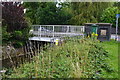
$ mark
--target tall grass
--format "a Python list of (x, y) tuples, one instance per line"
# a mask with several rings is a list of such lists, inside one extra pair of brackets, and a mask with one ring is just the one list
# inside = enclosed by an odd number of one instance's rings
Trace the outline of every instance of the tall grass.
[(40, 53), (38, 49), (38, 51), (39, 53), (36, 52), (36, 57), (35, 55), (32, 62), (23, 64), (15, 70), (13, 70), (11, 74), (6, 76), (9, 78), (99, 78), (99, 77), (101, 70), (102, 67), (106, 67), (104, 64), (104, 58), (106, 58), (107, 52), (98, 44), (99, 42), (98, 40), (88, 39), (72, 39), (70, 40), (65, 42), (61, 45), (59, 46), (47, 47), (50, 45), (47, 45), (43, 48), (39, 49), (42, 51)]

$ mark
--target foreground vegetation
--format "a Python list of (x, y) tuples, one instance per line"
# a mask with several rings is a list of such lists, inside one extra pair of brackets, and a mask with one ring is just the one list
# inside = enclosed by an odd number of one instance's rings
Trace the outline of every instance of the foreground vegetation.
[[(52, 47), (42, 51), (41, 52), (37, 57), (36, 55), (31, 63), (26, 63), (15, 69), (10, 72), (12, 73), (7, 73), (2, 77), (15, 78), (101, 78), (105, 72), (109, 74), (115, 72), (115, 70), (111, 67), (113, 66), (109, 66), (106, 61), (109, 60), (109, 51), (102, 48), (102, 46), (105, 44), (101, 45), (101, 44), (103, 44), (98, 41), (99, 40), (87, 39), (74, 40), (68, 41), (63, 44), (64, 45), (56, 46)], [(115, 78), (118, 76), (115, 76), (111, 78)]]

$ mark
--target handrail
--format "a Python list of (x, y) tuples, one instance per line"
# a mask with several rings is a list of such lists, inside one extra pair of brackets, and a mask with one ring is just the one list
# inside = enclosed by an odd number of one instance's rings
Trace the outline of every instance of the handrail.
[(59, 36), (60, 37), (67, 36), (80, 35), (82, 33), (84, 33), (84, 26), (77, 26), (73, 25), (75, 26), (71, 25), (31, 25), (33, 26), (33, 30), (32, 31), (34, 32), (31, 32), (35, 35), (39, 36), (40, 38), (44, 36), (50, 37), (50, 36), (54, 38), (54, 37)]

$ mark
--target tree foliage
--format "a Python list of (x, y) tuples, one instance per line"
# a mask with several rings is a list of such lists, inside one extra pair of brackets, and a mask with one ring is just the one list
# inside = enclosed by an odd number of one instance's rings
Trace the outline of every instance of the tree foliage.
[(58, 15), (55, 14), (57, 10), (56, 4), (54, 3), (44, 3), (44, 5), (39, 7), (37, 10), (35, 17), (36, 19), (36, 23), (39, 24), (54, 24), (55, 23), (56, 25), (56, 20), (57, 22), (56, 17)]
[[(64, 3), (60, 3), (59, 5), (62, 7), (57, 7), (57, 5), (56, 7), (57, 3), (53, 2), (40, 2), (42, 3), (39, 2), (37, 3), (33, 3), (33, 6), (32, 4), (31, 6), (32, 3), (24, 3), (24, 5), (27, 9), (27, 11), (26, 15), (31, 18), (32, 22), (32, 24), (67, 24), (69, 19), (70, 19), (72, 15), (71, 15), (69, 7), (68, 9), (68, 4)], [(35, 6), (37, 7), (34, 7)]]
[(38, 7), (43, 5), (39, 2), (24, 2), (23, 5), (26, 9), (26, 14), (25, 15), (30, 18), (31, 23), (34, 24), (36, 23), (35, 15), (37, 11), (37, 9), (40, 8)]
[[(110, 7), (106, 9), (103, 13), (100, 19), (101, 19), (101, 22), (108, 23), (112, 23), (114, 28), (116, 24), (116, 14), (120, 14), (120, 9), (119, 11), (118, 7)], [(120, 19), (118, 23), (119, 23), (120, 26)]]
[[(29, 2), (25, 3), (24, 4), (27, 9), (27, 13), (26, 15), (31, 18), (33, 24), (63, 24), (80, 25), (84, 25), (84, 23), (97, 23), (101, 22), (101, 16), (105, 14), (104, 13), (107, 8), (115, 6), (115, 7), (119, 6), (119, 3), (115, 2), (114, 3), (112, 2), (74, 2), (68, 3), (70, 2), (64, 3), (66, 2), (62, 3), (59, 3), (59, 7), (56, 7), (56, 6), (58, 3), (52, 2), (39, 2), (29, 3), (31, 2), (27, 3)], [(102, 21), (103, 23), (103, 20)]]
[(76, 3), (71, 3), (71, 8), (73, 11), (74, 16), (71, 18), (70, 22), (71, 24), (84, 25), (84, 23), (95, 23), (100, 21), (100, 16), (105, 9), (113, 4), (113, 3), (99, 2), (74, 2)]
[(8, 32), (12, 32), (16, 30), (20, 30), (26, 28), (27, 28), (27, 23), (24, 17), (24, 10), (23, 6), (19, 3), (7, 2), (2, 3), (3, 7), (2, 5), (2, 11), (3, 25), (5, 24), (7, 26), (7, 30)]
[(2, 27), (3, 33), (2, 32), (3, 36), (3, 43), (8, 44), (6, 43), (12, 42), (12, 44), (17, 44), (17, 42), (21, 42), (22, 44), (22, 42), (27, 40), (29, 35), (28, 32), (29, 34), (29, 30), (30, 28), (27, 20), (24, 16), (24, 7), (20, 4), (22, 3), (17, 2), (13, 3), (14, 2), (4, 2), (0, 5), (2, 5), (2, 21), (3, 19), (2, 23), (3, 23)]

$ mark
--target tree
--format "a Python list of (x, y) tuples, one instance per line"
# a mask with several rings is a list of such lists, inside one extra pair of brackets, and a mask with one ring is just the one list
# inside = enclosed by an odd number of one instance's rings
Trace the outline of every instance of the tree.
[(14, 2), (16, 3), (10, 2), (4, 2), (0, 5), (2, 5), (2, 20), (3, 18), (2, 25), (3, 23), (2, 27), (3, 33), (2, 32), (3, 36), (3, 43), (4, 43), (8, 44), (6, 43), (10, 42), (15, 45), (16, 45), (20, 44), (18, 43), (23, 44), (21, 43), (25, 41), (28, 40), (29, 34), (29, 30), (30, 28), (28, 24), (27, 20), (24, 16), (24, 8), (21, 4), (20, 2)]
[[(116, 14), (120, 14), (120, 9), (119, 11), (118, 7), (110, 7), (106, 9), (103, 13), (100, 19), (101, 19), (101, 22), (108, 23), (112, 23), (114, 28), (116, 25)], [(119, 23), (120, 26), (120, 19), (118, 23)]]
[(95, 23), (100, 21), (100, 16), (102, 13), (107, 7), (112, 5), (113, 3), (99, 2), (73, 2), (75, 3), (71, 3), (71, 8), (73, 12), (74, 16), (71, 18), (70, 23), (76, 25), (74, 24), (80, 25), (84, 25), (84, 23)]
[(48, 3), (44, 3), (44, 5), (39, 7), (37, 10), (36, 15), (36, 23), (39, 24), (67, 24), (69, 19), (71, 18), (71, 13), (69, 12), (69, 8), (65, 6), (68, 6), (64, 4), (60, 4), (59, 3), (60, 7), (56, 7), (56, 4), (58, 3), (52, 2), (46, 2)]
[(56, 12), (57, 16), (57, 23), (60, 24), (67, 24), (65, 25), (69, 24), (69, 20), (72, 18), (73, 14), (71, 8), (71, 6), (69, 2), (64, 2), (66, 3), (59, 3), (60, 7), (57, 8), (57, 14)]
[(7, 26), (7, 30), (8, 32), (12, 32), (16, 30), (20, 30), (28, 27), (27, 24), (26, 19), (24, 17), (24, 10), (23, 6), (19, 3), (8, 2), (4, 2), (2, 3), (3, 7), (2, 5), (2, 11), (3, 25), (6, 25)]
[(120, 2), (115, 2), (113, 6), (116, 7), (118, 7), (119, 11), (120, 9)]
[(36, 20), (36, 24), (56, 24), (56, 19), (57, 21), (56, 16), (57, 16), (56, 13), (57, 9), (56, 4), (52, 2), (47, 2), (49, 3), (42, 3), (45, 5), (40, 6), (37, 10), (36, 14), (35, 15)]
[(52, 2), (41, 2), (41, 3), (39, 2), (35, 3), (37, 2), (33, 3), (29, 2), (30, 3), (24, 3), (24, 5), (27, 9), (26, 16), (27, 14), (28, 18), (29, 16), (32, 22), (32, 24), (67, 24), (69, 19), (70, 19), (72, 15), (71, 14), (70, 10), (68, 6), (68, 3), (60, 3), (59, 2), (60, 7), (55, 6), (59, 3)]

